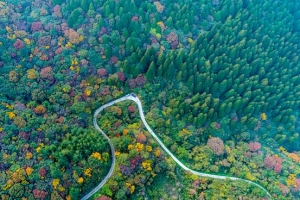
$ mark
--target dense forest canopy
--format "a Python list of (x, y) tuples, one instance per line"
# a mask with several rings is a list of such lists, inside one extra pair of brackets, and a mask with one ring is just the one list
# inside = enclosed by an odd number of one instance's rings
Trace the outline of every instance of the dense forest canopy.
[[(154, 1), (98, 0), (56, 0), (48, 1), (10, 0), (0, 3), (0, 194), (2, 199), (35, 199), (78, 199), (95, 187), (107, 173), (111, 163), (111, 157), (107, 141), (94, 128), (92, 122), (93, 113), (99, 106), (133, 91), (141, 98), (147, 121), (170, 150), (187, 165), (196, 170), (210, 173), (227, 174), (257, 182), (267, 189), (277, 199), (299, 199), (300, 182), (299, 171), (300, 154), (299, 124), (300, 86), (299, 70), (300, 6), (299, 1), (219, 0)], [(155, 199), (159, 197), (189, 199), (236, 198), (258, 198), (267, 195), (258, 188), (230, 181), (223, 181), (196, 177), (180, 169), (162, 150), (144, 128), (139, 118), (138, 111), (134, 104), (127, 102), (106, 109), (98, 119), (98, 124), (110, 136), (116, 148), (117, 164), (113, 177), (94, 197), (100, 199), (136, 199), (141, 196)]]

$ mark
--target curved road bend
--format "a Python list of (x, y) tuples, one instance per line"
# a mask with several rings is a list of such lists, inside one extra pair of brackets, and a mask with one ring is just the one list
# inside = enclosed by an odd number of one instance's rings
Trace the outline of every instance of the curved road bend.
[(92, 196), (95, 193), (106, 183), (113, 173), (116, 160), (114, 147), (111, 141), (107, 135), (101, 130), (97, 123), (97, 117), (100, 112), (105, 108), (113, 105), (119, 102), (126, 100), (131, 100), (135, 102), (138, 106), (140, 117), (143, 123), (148, 131), (156, 140), (168, 155), (171, 156), (174, 161), (182, 168), (187, 171), (188, 171), (193, 174), (204, 177), (219, 179), (229, 179), (235, 181), (243, 181), (247, 183), (258, 187), (267, 193), (268, 196), (272, 199), (271, 195), (264, 187), (257, 183), (244, 179), (235, 177), (220, 175), (216, 175), (198, 172), (189, 168), (186, 166), (172, 154), (169, 150), (157, 136), (152, 130), (146, 121), (144, 116), (141, 102), (138, 97), (134, 94), (128, 94), (125, 96), (108, 103), (103, 105), (96, 110), (93, 117), (93, 124), (96, 129), (108, 140), (110, 146), (112, 157), (112, 164), (110, 169), (108, 173), (102, 181), (92, 190), (81, 199), (81, 200), (85, 200)]

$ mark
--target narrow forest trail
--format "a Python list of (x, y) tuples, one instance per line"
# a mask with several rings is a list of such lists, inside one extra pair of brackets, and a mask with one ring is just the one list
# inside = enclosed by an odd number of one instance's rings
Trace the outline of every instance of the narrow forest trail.
[(204, 173), (202, 172), (198, 172), (189, 168), (185, 165), (174, 155), (169, 150), (152, 130), (146, 121), (144, 116), (141, 102), (137, 96), (138, 95), (132, 94), (128, 94), (125, 96), (108, 103), (103, 105), (96, 110), (93, 117), (93, 124), (96, 129), (108, 140), (110, 146), (112, 157), (112, 164), (110, 169), (108, 173), (102, 181), (92, 190), (81, 199), (81, 200), (85, 200), (89, 198), (101, 188), (108, 180), (112, 175), (114, 170), (115, 162), (116, 164), (115, 150), (113, 145), (111, 141), (108, 136), (104, 133), (98, 125), (97, 122), (97, 117), (100, 112), (107, 107), (111, 106), (119, 102), (126, 100), (130, 100), (134, 101), (137, 105), (139, 110), (139, 114), (142, 121), (144, 125), (148, 131), (155, 139), (160, 145), (163, 150), (182, 168), (187, 171), (188, 171), (193, 174), (203, 177), (205, 177), (217, 179), (227, 179), (235, 181), (242, 181), (247, 183), (258, 187), (267, 193), (268, 196), (272, 199), (271, 195), (264, 187), (259, 184), (252, 181), (240, 178), (229, 176), (220, 175)]

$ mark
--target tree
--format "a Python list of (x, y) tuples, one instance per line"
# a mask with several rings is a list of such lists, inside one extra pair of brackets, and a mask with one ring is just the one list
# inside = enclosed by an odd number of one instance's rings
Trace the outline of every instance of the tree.
[(87, 107), (87, 103), (85, 102), (75, 102), (71, 107), (71, 111), (74, 113), (78, 114), (84, 112), (85, 108)]
[(18, 116), (17, 115), (14, 119), (14, 123), (17, 127), (18, 125), (18, 128), (22, 128), (26, 126), (26, 122), (22, 117)]
[(207, 143), (208, 146), (213, 150), (216, 155), (222, 155), (224, 153), (224, 149), (225, 149), (223, 141), (218, 137), (214, 137), (216, 138), (210, 138)]
[[(76, 28), (75, 25), (77, 22), (79, 18), (79, 17), (81, 14), (82, 9), (80, 8), (76, 8), (76, 9), (72, 11), (72, 12), (68, 18), (67, 22), (69, 27), (72, 28)], [(82, 0), (84, 1), (86, 0)]]
[(194, 87), (194, 75), (193, 75), (189, 77), (186, 84), (187, 84), (187, 87), (193, 91)]
[(42, 105), (40, 105), (38, 106), (34, 109), (34, 112), (37, 114), (44, 114), (46, 112), (46, 108)]
[(177, 154), (179, 158), (187, 158), (188, 156), (188, 151), (184, 148), (182, 147), (178, 147), (177, 150), (176, 154)]
[(88, 0), (81, 0), (81, 7), (84, 12), (87, 13), (89, 10), (90, 1)]
[(18, 82), (19, 78), (18, 79), (19, 74), (14, 70), (12, 70), (11, 72), (10, 70), (9, 77), (9, 81), (12, 82)]
[(12, 196), (10, 197), (17, 198), (21, 198), (23, 196), (24, 192), (24, 187), (19, 183), (14, 184), (9, 190), (9, 194)]
[(163, 77), (168, 79), (172, 80), (172, 79), (174, 76), (176, 72), (176, 71), (173, 61), (167, 66), (167, 67), (164, 72)]
[(281, 172), (282, 168), (282, 159), (279, 157), (275, 155), (273, 156), (269, 156), (268, 154), (264, 160), (264, 162), (265, 166), (269, 169), (275, 169), (273, 170), (277, 173)]
[(45, 100), (46, 96), (44, 92), (40, 89), (34, 89), (31, 94), (32, 100), (40, 102), (43, 102)]
[(70, 190), (70, 195), (71, 199), (78, 199), (78, 198), (80, 195), (80, 189), (75, 187), (71, 187)]
[(148, 81), (150, 82), (154, 79), (156, 71), (156, 67), (153, 61), (152, 61), (148, 69), (148, 70), (145, 75)]
[(261, 147), (261, 144), (258, 142), (251, 142), (248, 144), (248, 148), (249, 146), (250, 151), (254, 152), (258, 151)]
[(95, 12), (95, 10), (93, 2), (90, 2), (88, 12), (88, 14), (91, 18)]

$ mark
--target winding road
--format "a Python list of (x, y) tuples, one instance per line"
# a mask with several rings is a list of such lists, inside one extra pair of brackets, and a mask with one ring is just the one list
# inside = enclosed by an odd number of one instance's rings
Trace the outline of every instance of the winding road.
[(113, 145), (111, 141), (107, 135), (101, 130), (97, 123), (97, 117), (100, 112), (105, 108), (113, 105), (119, 102), (126, 100), (130, 100), (134, 101), (137, 105), (139, 110), (140, 117), (144, 125), (152, 136), (153, 136), (160, 145), (163, 150), (170, 156), (171, 156), (174, 161), (182, 168), (187, 171), (191, 173), (199, 176), (217, 179), (229, 179), (235, 181), (242, 181), (260, 188), (267, 193), (267, 194), (272, 200), (272, 197), (268, 191), (262, 186), (257, 183), (244, 179), (235, 177), (220, 175), (216, 175), (198, 172), (189, 168), (186, 166), (179, 160), (170, 151), (157, 136), (152, 130), (146, 121), (144, 116), (141, 102), (137, 96), (138, 95), (132, 94), (128, 94), (125, 96), (108, 103), (103, 105), (96, 110), (93, 117), (93, 124), (96, 129), (108, 140), (110, 146), (112, 157), (112, 164), (110, 169), (108, 173), (102, 181), (92, 190), (81, 199), (81, 200), (85, 200), (92, 196), (95, 193), (105, 184), (112, 175), (114, 170), (115, 162), (116, 164), (115, 150)]

